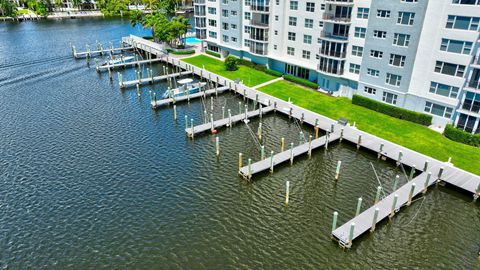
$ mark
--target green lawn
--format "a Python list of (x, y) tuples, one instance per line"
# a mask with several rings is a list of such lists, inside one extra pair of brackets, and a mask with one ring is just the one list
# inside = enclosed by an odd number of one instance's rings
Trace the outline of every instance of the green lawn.
[(455, 166), (471, 172), (480, 175), (480, 148), (477, 148), (452, 141), (444, 137), (444, 136), (421, 125), (395, 118), (352, 104), (350, 99), (344, 98), (334, 98), (293, 84), (285, 81), (279, 81), (263, 87), (257, 90), (287, 101), (289, 96), (294, 104), (305, 108), (331, 118), (337, 120), (341, 117), (345, 117), (352, 123), (355, 121), (359, 129), (442, 161), (447, 161), (448, 157), (452, 157), (452, 161)]
[(234, 80), (238, 78), (242, 79), (244, 84), (250, 87), (255, 86), (274, 79), (278, 77), (267, 74), (265, 72), (259, 71), (255, 69), (240, 65), (238, 70), (234, 71), (226, 71), (224, 67), (224, 62), (204, 55), (200, 55), (189, 58), (185, 58), (181, 60), (201, 68), (204, 66), (206, 69), (217, 74), (232, 80)]

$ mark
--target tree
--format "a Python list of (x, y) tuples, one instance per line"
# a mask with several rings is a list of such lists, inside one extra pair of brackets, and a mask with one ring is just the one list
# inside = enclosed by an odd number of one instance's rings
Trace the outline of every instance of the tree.
[(180, 45), (184, 45), (184, 41), (183, 38), (184, 36), (187, 32), (190, 27), (188, 19), (182, 16), (175, 16), (177, 17), (173, 17), (171, 21), (169, 26), (170, 42), (177, 46)]
[(180, 0), (160, 0), (160, 4), (159, 6), (164, 12), (166, 14), (169, 16), (174, 16), (176, 11), (176, 8)]
[(141, 11), (139, 10), (132, 10), (130, 13), (130, 22), (132, 26), (133, 27), (134, 27), (139, 24), (142, 24), (143, 16)]
[(15, 17), (17, 11), (16, 6), (14, 2), (9, 0), (0, 0), (0, 13), (2, 17), (4, 16), (11, 17)]
[(238, 70), (238, 60), (237, 58), (232, 56), (228, 56), (225, 60), (224, 63), (225, 69), (228, 71), (233, 71)]
[(97, 1), (99, 8), (100, 8), (102, 13), (106, 16), (117, 16), (127, 11), (127, 6), (130, 2), (127, 0), (99, 0)]

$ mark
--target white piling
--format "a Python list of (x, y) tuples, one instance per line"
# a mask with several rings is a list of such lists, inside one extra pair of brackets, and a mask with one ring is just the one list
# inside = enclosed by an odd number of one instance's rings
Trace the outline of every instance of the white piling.
[(308, 154), (309, 158), (311, 157), (312, 153), (312, 140), (313, 136), (311, 135), (309, 135), (309, 147)]
[(392, 203), (391, 212), (389, 216), (390, 218), (394, 216), (395, 214), (396, 206), (398, 199), (399, 195), (398, 197), (398, 194), (394, 194), (394, 198)]
[(337, 223), (338, 216), (338, 212), (336, 211), (334, 211), (333, 216), (332, 228), (332, 232), (335, 231)]
[(216, 156), (218, 157), (220, 154), (219, 137), (217, 135), (215, 139), (216, 151)]
[(382, 188), (383, 187), (379, 186), (378, 185), (377, 190), (374, 204), (377, 204), (379, 202), (380, 196), (382, 189)]
[(416, 184), (414, 183), (412, 183), (410, 191), (408, 198), (407, 206), (409, 206), (410, 205), (412, 201), (413, 195), (415, 188)]
[(370, 232), (374, 232), (374, 231), (376, 227), (377, 220), (379, 211), (379, 209), (380, 208), (376, 207), (374, 213), (373, 219), (372, 221), (372, 225), (370, 231)]
[(265, 158), (265, 146), (263, 145), (261, 145), (261, 160), (264, 160)]
[(232, 110), (228, 109), (228, 115), (229, 119), (228, 126), (230, 126), (231, 128), (232, 122), (231, 115), (231, 111)]
[(270, 172), (273, 173), (274, 169), (274, 152), (272, 149), (270, 157)]
[(335, 176), (335, 180), (338, 180), (339, 179), (340, 171), (342, 162), (340, 159), (337, 163)]
[(432, 173), (430, 172), (428, 172), (424, 185), (423, 193), (424, 195), (427, 191), (430, 180)]
[(289, 190), (290, 182), (288, 181), (286, 181), (286, 191), (285, 200), (285, 204), (288, 205), (289, 201)]
[(358, 197), (356, 212), (355, 216), (358, 216), (360, 213), (361, 208), (363, 199), (360, 197), (359, 199)]
[(173, 113), (174, 119), (176, 122), (177, 118), (177, 114), (176, 105), (173, 105)]
[(293, 150), (293, 145), (294, 147), (293, 141), (290, 145), (290, 163), (292, 166), (293, 162), (293, 157), (294, 159)]

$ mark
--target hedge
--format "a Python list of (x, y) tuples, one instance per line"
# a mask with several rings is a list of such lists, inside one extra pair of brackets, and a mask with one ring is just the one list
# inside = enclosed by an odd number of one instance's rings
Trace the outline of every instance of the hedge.
[(208, 50), (206, 50), (206, 53), (212, 56), (219, 58), (221, 58), (221, 55), (218, 53)]
[(473, 135), (473, 134), (466, 132), (456, 128), (449, 124), (445, 127), (444, 133), (443, 133), (445, 137), (449, 138), (451, 140), (465, 144), (470, 145), (477, 147), (480, 147), (480, 134)]
[(318, 84), (315, 83), (308, 80), (307, 80), (290, 75), (285, 74), (284, 76), (283, 76), (285, 80), (290, 81), (294, 83), (296, 83), (316, 90), (318, 88)]
[(239, 64), (242, 65), (258, 70), (264, 72), (266, 72), (267, 69), (266, 66), (254, 63), (250, 61), (243, 59), (239, 59)]
[(280, 77), (284, 74), (283, 73), (275, 70), (268, 69), (264, 72), (266, 73), (273, 76)]
[(185, 55), (194, 54), (195, 52), (195, 50), (178, 51), (176, 51), (171, 49), (167, 49), (168, 52), (175, 55)]
[(369, 98), (358, 95), (353, 95), (352, 104), (354, 104), (365, 107), (372, 110), (391, 116), (397, 118), (412, 122), (427, 126), (431, 125), (432, 117), (433, 116), (425, 114), (412, 111), (397, 107), (373, 100)]

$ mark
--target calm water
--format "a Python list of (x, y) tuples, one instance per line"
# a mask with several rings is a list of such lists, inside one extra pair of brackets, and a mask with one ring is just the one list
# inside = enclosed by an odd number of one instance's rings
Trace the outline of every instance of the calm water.
[[(214, 154), (214, 136), (199, 136), (193, 142), (185, 137), (183, 115), (188, 114), (197, 123), (201, 123), (202, 103), (198, 101), (178, 106), (179, 121), (174, 122), (171, 108), (153, 111), (149, 107), (149, 90), (161, 92), (166, 88), (163, 84), (142, 88), (139, 97), (135, 90), (120, 91), (107, 77), (87, 68), (85, 60), (73, 60), (70, 54), (69, 41), (83, 48), (85, 43), (119, 41), (121, 36), (131, 33), (142, 34), (140, 29), (132, 29), (127, 20), (69, 20), (0, 25), (0, 267), (4, 269), (54, 268), (98, 269), (103, 268), (186, 269), (382, 269), (387, 268), (416, 269), (480, 269), (477, 254), (480, 248), (480, 209), (470, 196), (442, 187), (433, 188), (425, 197), (378, 227), (375, 233), (365, 235), (346, 253), (330, 240), (332, 211), (339, 210), (339, 225), (354, 215), (357, 198), (363, 196), (365, 208), (373, 203), (377, 182), (371, 164), (375, 167), (383, 186), (390, 191), (393, 177), (398, 172), (393, 164), (377, 160), (375, 155), (359, 150), (346, 143), (332, 145), (328, 152), (317, 150), (311, 159), (299, 158), (293, 166), (285, 165), (277, 168), (274, 175), (263, 174), (250, 184), (236, 176), (237, 158), (239, 151), (258, 161), (259, 151), (244, 123), (220, 132), (221, 156), (218, 160)], [(279, 150), (280, 137), (285, 137), (288, 142), (299, 143), (299, 129), (284, 116), (271, 114), (263, 119), (266, 152)], [(239, 98), (228, 94), (214, 100), (216, 118), (221, 115), (221, 105), (237, 112)], [(286, 179), (291, 181), (291, 204), (285, 208), (283, 194)], [(333, 180), (336, 160), (343, 160), (342, 178), (337, 184)], [(122, 71), (127, 78), (135, 77), (131, 70)], [(255, 133), (259, 121), (255, 120), (250, 125)], [(308, 127), (303, 127), (307, 134), (313, 131)]]

